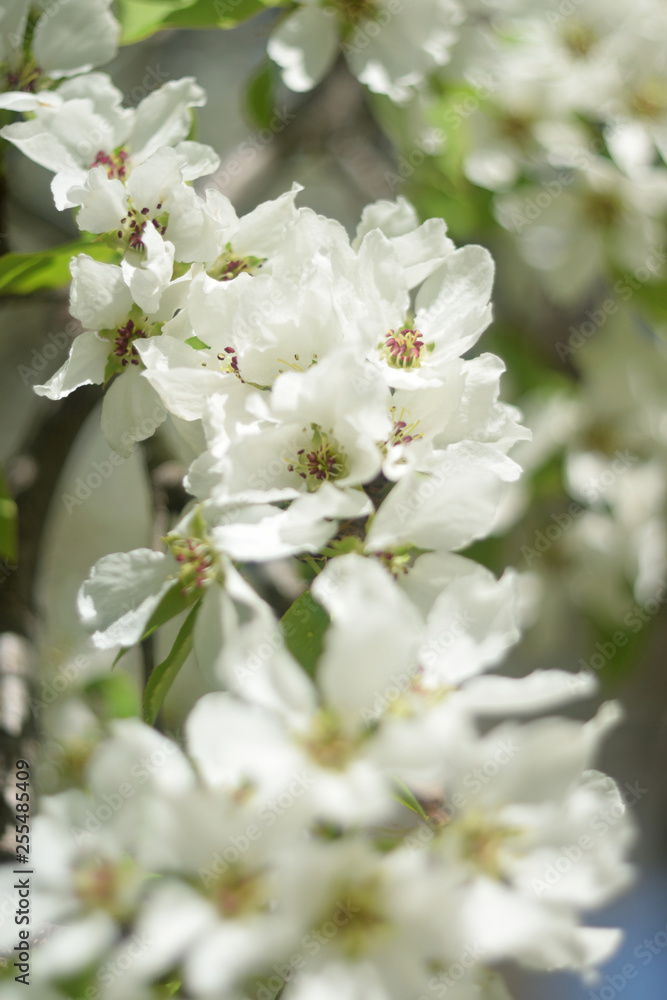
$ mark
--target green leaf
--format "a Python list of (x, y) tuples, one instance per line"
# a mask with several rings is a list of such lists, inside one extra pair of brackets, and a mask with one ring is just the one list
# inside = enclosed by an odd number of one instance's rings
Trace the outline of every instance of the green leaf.
[(147, 623), (146, 629), (142, 637), (142, 641), (152, 634), (155, 630), (191, 606), (195, 597), (191, 594), (184, 594), (181, 585), (176, 583), (163, 597)]
[(205, 344), (200, 338), (194, 335), (188, 339), (184, 342), (196, 350), (208, 349), (209, 345)]
[(267, 5), (261, 0), (198, 0), (185, 9), (173, 13), (169, 19), (167, 27), (196, 28), (213, 27), (230, 28), (262, 11)]
[(665, 338), (665, 324), (667, 324), (667, 281), (642, 283), (636, 291), (636, 303), (651, 323), (656, 324), (661, 335)]
[(12, 562), (16, 561), (18, 553), (17, 507), (12, 497), (0, 466), (0, 558)]
[(10, 253), (0, 257), (0, 295), (25, 295), (39, 291), (63, 287), (69, 284), (71, 279), (69, 267), (72, 257), (80, 253), (87, 253), (96, 260), (109, 263), (117, 262), (119, 258), (119, 251), (98, 240), (89, 240), (85, 239), (66, 243), (48, 250), (35, 253)]
[(315, 677), (317, 664), (323, 650), (324, 636), (330, 623), (329, 613), (312, 597), (312, 593), (308, 590), (297, 599), (284, 614), (281, 620), (281, 627), (289, 650), (310, 677)]
[(418, 814), (423, 820), (428, 821), (428, 816), (412, 791), (399, 779), (394, 779), (394, 784), (396, 790), (393, 797), (412, 811)]
[(164, 22), (172, 12), (181, 6), (180, 0), (125, 0), (118, 0), (118, 10), (117, 14), (122, 29), (121, 44), (130, 44), (150, 36), (164, 27)]
[(193, 633), (194, 627), (201, 602), (197, 601), (190, 611), (179, 631), (173, 646), (167, 657), (152, 672), (145, 689), (143, 703), (143, 713), (144, 721), (153, 726), (165, 698), (181, 668), (192, 651), (193, 645)]
[(96, 711), (104, 718), (124, 718), (137, 717), (140, 712), (140, 702), (136, 682), (128, 673), (122, 671), (112, 675), (108, 675), (91, 681), (85, 688), (86, 694), (91, 701)]
[(253, 16), (268, 6), (274, 6), (272, 0), (118, 0), (118, 14), (122, 29), (121, 44), (128, 44), (138, 41), (162, 30), (177, 28), (230, 28)]
[(268, 128), (275, 111), (276, 102), (275, 93), (275, 72), (273, 63), (267, 60), (249, 80), (245, 94), (244, 102), (246, 112), (253, 125), (259, 128)]

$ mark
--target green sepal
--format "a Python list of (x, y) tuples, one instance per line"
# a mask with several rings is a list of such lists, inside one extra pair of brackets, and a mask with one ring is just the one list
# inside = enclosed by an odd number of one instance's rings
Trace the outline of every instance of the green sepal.
[(198, 600), (191, 609), (179, 631), (169, 654), (160, 664), (155, 667), (150, 676), (145, 689), (143, 701), (143, 717), (145, 722), (150, 725), (154, 724), (163, 702), (180, 670), (193, 649), (193, 632), (198, 612), (202, 601)]
[[(141, 643), (147, 638), (158, 628), (189, 608), (196, 599), (196, 595), (184, 594), (180, 585), (176, 582), (164, 595), (148, 621), (146, 628), (140, 640)], [(119, 661), (132, 647), (123, 647), (115, 657), (113, 664), (114, 667)]]
[(205, 344), (200, 338), (194, 335), (188, 339), (184, 342), (196, 350), (209, 349), (209, 345)]
[(290, 606), (281, 619), (280, 623), (286, 642), (287, 648), (309, 676), (315, 677), (317, 665), (324, 646), (324, 637), (330, 623), (330, 618), (327, 612), (313, 597), (308, 589)]
[(422, 820), (428, 821), (428, 816), (420, 803), (413, 793), (404, 782), (399, 779), (394, 779), (394, 785), (395, 789), (393, 797), (402, 804), (412, 811), (418, 814)]

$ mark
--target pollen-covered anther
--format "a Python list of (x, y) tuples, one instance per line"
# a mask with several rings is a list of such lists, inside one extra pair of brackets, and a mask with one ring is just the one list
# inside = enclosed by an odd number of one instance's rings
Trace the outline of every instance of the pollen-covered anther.
[(261, 258), (254, 256), (242, 256), (234, 253), (231, 244), (228, 243), (223, 251), (207, 271), (208, 275), (216, 280), (224, 282), (231, 281), (242, 273), (253, 274), (260, 269), (266, 258)]
[(185, 538), (178, 536), (168, 536), (166, 542), (172, 554), (181, 567), (178, 578), (184, 596), (190, 596), (207, 587), (218, 577), (218, 562), (216, 554), (206, 540), (199, 538)]
[(407, 551), (401, 551), (393, 552), (388, 550), (376, 552), (375, 555), (386, 569), (395, 579), (408, 574), (411, 567), (412, 559), (411, 553)]
[(265, 876), (260, 872), (247, 872), (235, 865), (230, 871), (225, 873), (212, 888), (213, 898), (222, 916), (231, 919), (264, 911), (268, 904)]
[(84, 855), (75, 862), (71, 871), (72, 886), (75, 894), (84, 909), (105, 912), (118, 921), (123, 921), (129, 917), (128, 907), (131, 897), (136, 871), (130, 859), (119, 861), (88, 855)]
[(289, 472), (294, 472), (307, 482), (309, 491), (313, 492), (325, 481), (335, 481), (344, 478), (347, 474), (347, 464), (345, 456), (341, 448), (332, 436), (326, 433), (317, 425), (313, 424), (312, 447), (300, 449), (297, 453), (295, 461), (289, 460), (287, 468)]
[(125, 180), (128, 170), (127, 163), (129, 156), (128, 151), (121, 147), (110, 153), (106, 153), (102, 150), (99, 150), (90, 166), (93, 168), (97, 166), (103, 166), (109, 179), (114, 179)]
[(314, 718), (310, 730), (297, 739), (311, 758), (321, 767), (333, 770), (344, 770), (354, 758), (359, 748), (363, 737), (346, 733), (342, 727), (339, 720), (331, 713), (326, 710), (320, 710)]
[(147, 331), (141, 327), (137, 326), (132, 319), (128, 319), (126, 326), (118, 328), (116, 337), (114, 343), (113, 354), (120, 358), (122, 366), (125, 367), (129, 364), (136, 365), (140, 365), (140, 359), (134, 343), (137, 339), (145, 339), (148, 335)]
[(32, 59), (28, 59), (25, 63), (13, 70), (8, 70), (5, 75), (6, 83), (6, 89), (10, 91), (21, 91), (25, 93), (36, 93), (45, 86), (49, 86), (50, 82), (44, 75), (42, 68), (37, 65)]
[(160, 235), (164, 236), (167, 228), (168, 214), (162, 211), (162, 203), (158, 203), (153, 211), (147, 206), (142, 206), (139, 210), (129, 203), (127, 214), (120, 221), (123, 228), (117, 231), (118, 240), (126, 242), (128, 248), (142, 253), (146, 249), (144, 237), (147, 225), (150, 223)]
[(230, 346), (226, 346), (222, 352), (218, 353), (217, 357), (221, 364), (221, 370), (226, 373), (235, 375), (241, 382), (245, 381), (240, 374), (238, 362), (238, 358), (235, 347)]
[(391, 407), (390, 411), (393, 427), (392, 433), (385, 443), (388, 446), (396, 446), (424, 438), (422, 433), (417, 433), (417, 429), (420, 423), (420, 420), (409, 422), (403, 419), (405, 415), (405, 410), (403, 407), (398, 415), (396, 407)]
[(391, 367), (402, 369), (419, 368), (421, 364), (423, 353), (426, 348), (420, 331), (408, 327), (404, 327), (397, 331), (391, 329), (383, 342), (378, 345), (380, 352)]

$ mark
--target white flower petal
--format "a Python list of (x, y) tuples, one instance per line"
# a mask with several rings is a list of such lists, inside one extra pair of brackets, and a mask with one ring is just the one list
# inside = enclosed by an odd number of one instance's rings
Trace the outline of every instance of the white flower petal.
[(101, 430), (107, 441), (118, 454), (124, 457), (128, 457), (137, 442), (142, 441), (151, 436), (167, 417), (167, 413), (162, 405), (156, 392), (142, 376), (136, 366), (129, 367), (115, 378), (105, 393), (101, 417)]
[(120, 38), (120, 25), (110, 12), (110, 0), (61, 0), (55, 5), (49, 5), (44, 13), (38, 20), (33, 39), (33, 50), (36, 62), (49, 75), (53, 77), (73, 75), (109, 62), (116, 54)]
[(73, 340), (68, 359), (46, 384), (34, 387), (35, 394), (56, 400), (68, 395), (82, 385), (103, 383), (105, 368), (110, 348), (109, 342), (90, 332), (84, 332)]
[(283, 69), (283, 81), (292, 91), (303, 92), (311, 90), (326, 74), (333, 65), (338, 48), (338, 41), (334, 18), (321, 9), (309, 6), (298, 10), (282, 21), (269, 40), (268, 55)]
[(131, 646), (139, 640), (151, 615), (173, 582), (169, 577), (177, 564), (164, 554), (147, 549), (138, 549), (130, 552), (109, 554), (98, 561), (79, 591), (78, 608), (82, 620), (87, 629), (94, 632), (93, 641), (98, 648), (109, 649), (117, 645)]

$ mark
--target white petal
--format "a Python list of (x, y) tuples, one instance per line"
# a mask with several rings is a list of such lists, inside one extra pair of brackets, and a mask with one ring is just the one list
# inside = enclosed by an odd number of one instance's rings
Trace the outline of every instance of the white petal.
[(70, 266), (72, 277), (70, 304), (71, 315), (80, 320), (83, 326), (92, 330), (104, 330), (115, 329), (124, 322), (132, 307), (132, 297), (125, 283), (120, 267), (96, 261), (85, 253), (74, 258)]
[(494, 265), (492, 257), (485, 248), (470, 245), (451, 253), (437, 271), (428, 278), (418, 293), (416, 302), (417, 312), (415, 325), (423, 333), (425, 342), (434, 341), (436, 346), (432, 356), (432, 364), (440, 363), (461, 355), (473, 346), (492, 318), (489, 301), (493, 283)]
[(365, 719), (364, 710), (370, 712), (377, 700), (406, 668), (411, 666), (422, 621), (415, 608), (379, 562), (353, 553), (331, 560), (312, 585), (313, 596), (329, 611), (332, 621), (325, 635), (325, 649), (318, 667), (318, 682), (329, 705), (349, 716), (353, 723), (361, 728)]
[(166, 579), (176, 564), (164, 554), (147, 549), (139, 549), (124, 553), (116, 553), (103, 557), (93, 568), (89, 577), (78, 592), (78, 611), (86, 628), (94, 632), (93, 641), (98, 648), (108, 649), (118, 645), (131, 646), (139, 640), (151, 615), (168, 589), (173, 585), (173, 581)]
[(487, 534), (491, 529), (503, 491), (501, 480), (492, 472), (467, 461), (450, 449), (444, 453), (448, 458), (433, 470), (433, 476), (417, 473), (410, 473), (401, 479), (380, 506), (372, 523), (366, 541), (368, 550), (381, 551), (402, 544), (412, 544), (428, 549), (456, 550)]
[(166, 418), (167, 414), (155, 391), (141, 375), (136, 366), (129, 367), (116, 377), (105, 393), (101, 417), (101, 429), (104, 436), (115, 451), (123, 457), (128, 457), (136, 443), (150, 437)]
[(192, 181), (215, 172), (220, 165), (220, 159), (217, 153), (208, 145), (192, 141), (184, 141), (177, 144), (174, 148), (177, 155), (180, 169), (183, 180), (187, 182)]
[(285, 770), (285, 762), (290, 756), (284, 727), (277, 717), (255, 705), (244, 704), (224, 693), (206, 694), (199, 700), (186, 721), (185, 730), (188, 750), (205, 782), (213, 787), (241, 787), (246, 780), (256, 781), (260, 785), (277, 780), (281, 785)]
[(368, 205), (363, 210), (360, 222), (358, 226), (353, 244), (354, 248), (358, 249), (365, 235), (375, 229), (380, 229), (389, 239), (409, 233), (416, 229), (420, 225), (417, 213), (413, 206), (403, 197), (399, 197), (396, 201), (379, 200)]
[(34, 112), (43, 107), (60, 108), (62, 104), (62, 99), (57, 93), (46, 91), (34, 94), (18, 91), (16, 92), (5, 92), (0, 94), (0, 108), (21, 113)]
[(192, 77), (185, 77), (178, 80), (169, 81), (143, 99), (138, 106), (129, 143), (135, 163), (141, 163), (163, 146), (173, 146), (187, 139), (192, 123), (191, 107), (202, 106), (207, 102), (205, 93)]
[(84, 332), (73, 340), (68, 359), (49, 381), (43, 385), (34, 387), (35, 393), (55, 400), (63, 398), (82, 385), (103, 383), (105, 368), (109, 353), (109, 342), (90, 332)]
[(318, 552), (336, 532), (336, 526), (333, 522), (324, 520), (306, 520), (293, 503), (285, 512), (265, 504), (241, 509), (232, 507), (225, 523), (218, 525), (211, 530), (211, 536), (219, 547), (236, 560), (261, 562), (285, 558), (300, 552)]
[(158, 311), (162, 294), (169, 284), (173, 273), (173, 264), (175, 252), (173, 244), (161, 236), (154, 227), (149, 225), (141, 236), (145, 248), (144, 252), (128, 251), (121, 263), (122, 271), (133, 300), (149, 315)]
[(238, 227), (232, 238), (234, 251), (243, 255), (269, 256), (279, 252), (284, 245), (286, 231), (288, 226), (300, 217), (295, 205), (296, 196), (303, 189), (300, 184), (294, 183), (291, 188), (276, 199), (262, 203), (238, 222)]
[(115, 178), (109, 179), (102, 165), (91, 169), (84, 184), (75, 184), (66, 194), (70, 204), (81, 206), (76, 218), (77, 224), (81, 230), (96, 233), (105, 233), (117, 230), (121, 219), (127, 214), (127, 193), (121, 181)]
[(138, 719), (115, 719), (111, 724), (112, 732), (110, 738), (100, 744), (92, 757), (87, 769), (87, 778), (92, 791), (99, 798), (118, 791), (119, 776), (129, 780), (136, 790), (142, 788), (170, 794), (179, 794), (189, 790), (195, 784), (192, 768), (177, 744)]
[(282, 21), (269, 40), (267, 51), (271, 59), (282, 67), (284, 83), (293, 91), (304, 92), (311, 90), (322, 79), (333, 65), (338, 48), (338, 41), (334, 18), (321, 9), (314, 7), (307, 7), (299, 10)]
[(517, 599), (515, 574), (508, 570), (499, 581), (481, 566), (451, 582), (435, 601), (429, 613), (419, 661), (424, 664), (427, 678), (433, 676), (445, 685), (457, 685), (483, 670), (499, 662), (507, 650), (519, 640), (520, 634), (516, 621)]
[(44, 940), (33, 956), (33, 975), (42, 979), (64, 979), (77, 973), (99, 960), (104, 952), (110, 947), (119, 934), (119, 928), (111, 916), (100, 909), (67, 925), (53, 928), (53, 933)]
[(85, 71), (108, 62), (116, 55), (120, 37), (120, 26), (110, 12), (110, 0), (59, 0), (58, 4), (49, 6), (37, 23), (33, 40), (33, 51), (37, 64), (50, 76), (66, 76)]
[(210, 353), (196, 350), (183, 342), (163, 333), (160, 337), (150, 338), (137, 344), (137, 350), (146, 368), (142, 374), (154, 388), (169, 411), (182, 419), (189, 421), (201, 419), (207, 399), (215, 393), (223, 392), (232, 375), (206, 367), (204, 361), (210, 360)]
[(559, 670), (537, 670), (523, 678), (512, 678), (493, 675), (473, 678), (461, 690), (460, 697), (465, 705), (474, 711), (485, 715), (530, 714), (552, 710), (578, 698), (588, 698), (594, 695), (598, 687), (596, 677), (590, 672), (571, 673)]

